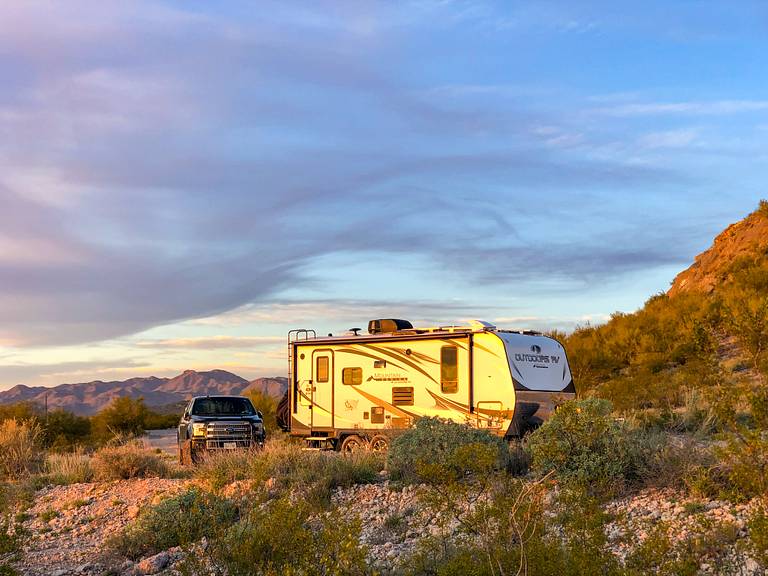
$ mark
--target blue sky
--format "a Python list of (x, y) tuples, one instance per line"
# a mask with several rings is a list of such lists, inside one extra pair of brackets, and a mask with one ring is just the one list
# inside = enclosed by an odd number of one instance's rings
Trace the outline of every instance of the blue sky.
[(447, 323), (478, 317), (509, 327), (564, 328), (603, 321), (614, 310), (631, 311), (668, 284), (725, 226), (749, 213), (765, 195), (768, 125), (768, 8), (757, 2), (397, 2), (69, 2), (11, 2), (0, 7), (0, 379), (0, 387), (174, 374), (185, 368), (227, 368), (248, 378), (285, 372), (284, 333), (297, 325), (334, 333), (378, 317), (407, 317), (419, 323)]

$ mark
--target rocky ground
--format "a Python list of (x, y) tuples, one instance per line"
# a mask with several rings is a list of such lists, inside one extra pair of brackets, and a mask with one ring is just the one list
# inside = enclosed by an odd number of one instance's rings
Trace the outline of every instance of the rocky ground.
[[(139, 479), (100, 484), (91, 483), (43, 488), (37, 493), (34, 505), (25, 512), (23, 524), (31, 536), (25, 548), (23, 558), (16, 566), (20, 573), (33, 576), (54, 575), (124, 574), (129, 575), (173, 573), (172, 565), (181, 558), (181, 550), (173, 549), (135, 563), (110, 556), (105, 544), (137, 516), (141, 508), (177, 493), (190, 484), (190, 480), (162, 479)], [(606, 510), (613, 519), (607, 526), (607, 535), (615, 553), (621, 557), (633, 542), (643, 541), (658, 525), (668, 526), (675, 540), (696, 535), (704, 526), (721, 526), (722, 537), (736, 550), (747, 534), (746, 518), (756, 503), (737, 505), (719, 501), (704, 501), (680, 496), (674, 490), (646, 490), (610, 503)], [(419, 501), (420, 488), (411, 486), (398, 490), (391, 489), (387, 481), (383, 478), (380, 483), (355, 486), (337, 491), (332, 500), (350, 517), (357, 516), (361, 521), (360, 541), (368, 546), (371, 561), (380, 567), (392, 568), (415, 549), (421, 537), (445, 531), (445, 524), (422, 507)], [(758, 574), (757, 564), (740, 556), (744, 575)], [(702, 573), (717, 573), (717, 566), (709, 565), (706, 558), (702, 558)]]
[(158, 562), (146, 562), (142, 570), (109, 555), (105, 546), (106, 541), (117, 534), (139, 514), (140, 508), (180, 492), (189, 481), (185, 480), (152, 478), (100, 483), (77, 484), (44, 488), (37, 493), (33, 505), (22, 514), (23, 526), (31, 535), (24, 549), (23, 559), (14, 567), (22, 574), (33, 576), (62, 576), (71, 574), (138, 573), (155, 573)]

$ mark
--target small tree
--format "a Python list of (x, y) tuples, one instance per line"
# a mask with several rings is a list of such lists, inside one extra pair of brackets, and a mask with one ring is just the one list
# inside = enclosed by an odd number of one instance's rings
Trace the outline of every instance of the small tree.
[(119, 397), (114, 399), (109, 406), (93, 417), (93, 432), (97, 440), (106, 441), (118, 436), (138, 436), (144, 433), (148, 411), (142, 398)]

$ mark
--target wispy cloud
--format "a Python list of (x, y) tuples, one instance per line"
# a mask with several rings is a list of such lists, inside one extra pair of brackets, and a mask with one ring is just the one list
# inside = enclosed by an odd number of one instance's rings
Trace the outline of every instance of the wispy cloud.
[(663, 102), (631, 103), (593, 109), (594, 113), (603, 115), (620, 117), (671, 115), (699, 115), (703, 116), (716, 115), (730, 115), (742, 113), (764, 111), (768, 110), (768, 100), (720, 100), (716, 101)]
[(217, 335), (217, 336), (189, 338), (143, 340), (138, 341), (135, 345), (141, 348), (172, 349), (176, 348), (189, 349), (209, 349), (250, 348), (263, 346), (286, 341), (286, 336), (239, 336)]

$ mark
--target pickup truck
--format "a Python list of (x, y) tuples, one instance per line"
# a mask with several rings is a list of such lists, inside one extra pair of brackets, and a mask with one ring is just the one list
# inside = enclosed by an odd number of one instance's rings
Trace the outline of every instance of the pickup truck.
[(182, 465), (199, 462), (202, 456), (207, 452), (244, 448), (258, 448), (263, 446), (266, 436), (262, 413), (257, 411), (248, 397), (238, 396), (199, 396), (191, 399), (183, 414), (177, 430), (177, 439), (179, 460)]

